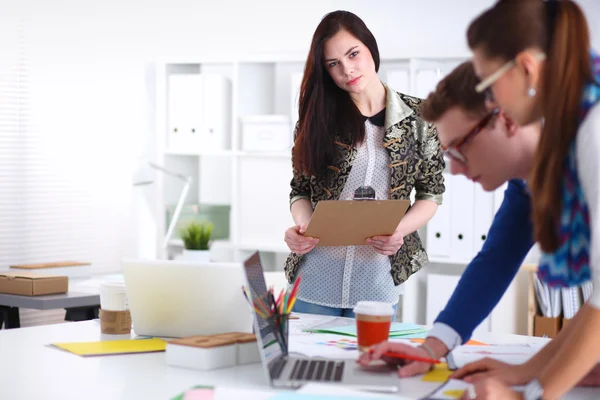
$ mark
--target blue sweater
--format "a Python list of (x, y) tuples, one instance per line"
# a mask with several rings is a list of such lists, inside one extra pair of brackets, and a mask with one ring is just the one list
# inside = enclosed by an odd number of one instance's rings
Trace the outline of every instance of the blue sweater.
[(522, 180), (511, 180), (505, 192), (503, 201), (495, 216), (486, 239), (481, 250), (473, 260), (469, 263), (445, 309), (441, 312), (435, 322), (443, 323), (453, 328), (461, 337), (464, 343), (470, 338), (474, 330), (489, 314), (500, 300), (518, 271), (524, 259), (533, 245), (533, 227), (532, 223), (530, 197), (525, 184)]

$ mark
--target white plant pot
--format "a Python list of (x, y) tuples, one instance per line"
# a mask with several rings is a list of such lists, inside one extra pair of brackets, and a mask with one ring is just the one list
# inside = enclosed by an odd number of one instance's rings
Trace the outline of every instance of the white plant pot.
[(210, 250), (192, 250), (184, 249), (181, 259), (187, 261), (210, 262)]

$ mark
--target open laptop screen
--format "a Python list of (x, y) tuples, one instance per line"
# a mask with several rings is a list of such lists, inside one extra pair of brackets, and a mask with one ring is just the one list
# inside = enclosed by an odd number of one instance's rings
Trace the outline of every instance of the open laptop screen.
[[(253, 309), (255, 320), (255, 329), (257, 333), (258, 344), (264, 360), (267, 364), (271, 378), (273, 378), (275, 361), (283, 354), (282, 348), (276, 338), (271, 324), (270, 324)], [(261, 295), (264, 299), (267, 289), (263, 269), (258, 252), (256, 252), (244, 262), (244, 268), (247, 277), (249, 293), (252, 302), (255, 302)]]

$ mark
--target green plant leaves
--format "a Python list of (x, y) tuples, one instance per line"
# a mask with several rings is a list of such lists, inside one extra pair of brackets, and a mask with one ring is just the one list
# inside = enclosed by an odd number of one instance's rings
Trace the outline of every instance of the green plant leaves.
[(192, 222), (183, 229), (181, 229), (180, 234), (186, 249), (191, 250), (207, 250), (214, 226), (209, 222)]

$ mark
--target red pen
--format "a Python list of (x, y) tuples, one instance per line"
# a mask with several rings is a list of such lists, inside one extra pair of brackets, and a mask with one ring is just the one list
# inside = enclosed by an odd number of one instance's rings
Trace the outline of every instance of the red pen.
[[(433, 364), (438, 364), (442, 363), (438, 360), (416, 356), (388, 351), (383, 354), (384, 357), (395, 358), (417, 361)], [(370, 352), (372, 355), (373, 351), (371, 348)]]

